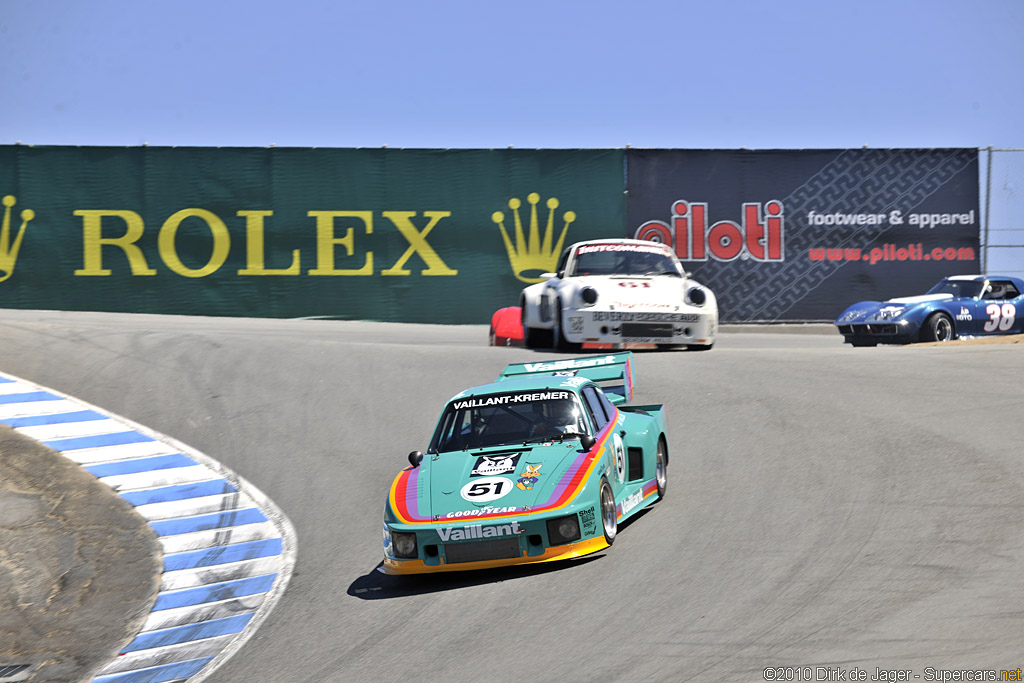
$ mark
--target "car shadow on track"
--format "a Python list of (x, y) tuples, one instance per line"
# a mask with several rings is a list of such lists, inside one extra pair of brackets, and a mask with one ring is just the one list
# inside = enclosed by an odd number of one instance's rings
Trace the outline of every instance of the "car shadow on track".
[(366, 600), (390, 599), (458, 589), (541, 575), (553, 572), (562, 571), (603, 558), (604, 552), (576, 559), (500, 568), (413, 575), (388, 575), (379, 571), (383, 561), (366, 574), (356, 579), (348, 588), (348, 595)]
[[(531, 577), (559, 571), (566, 571), (578, 566), (603, 559), (610, 548), (597, 553), (574, 559), (480, 570), (446, 572), (431, 574), (405, 575), (389, 575), (379, 571), (384, 562), (380, 563), (366, 574), (355, 579), (346, 591), (349, 596), (367, 600), (376, 600), (397, 598), (465, 588), (511, 580)], [(619, 530), (622, 531), (648, 514), (652, 508), (648, 506), (629, 519), (619, 524)]]

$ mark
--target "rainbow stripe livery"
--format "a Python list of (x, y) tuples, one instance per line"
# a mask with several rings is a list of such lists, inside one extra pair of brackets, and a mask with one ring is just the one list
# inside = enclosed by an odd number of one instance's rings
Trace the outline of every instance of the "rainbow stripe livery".
[(455, 571), (567, 559), (599, 551), (613, 543), (618, 523), (660, 499), (665, 491), (668, 456), (668, 438), (663, 405), (628, 406), (634, 391), (632, 353), (508, 365), (494, 383), (469, 388), (452, 398), (443, 411), (426, 453), (412, 452), (409, 465), (396, 476), (387, 499), (383, 526), (384, 560), (380, 571), (397, 574)]

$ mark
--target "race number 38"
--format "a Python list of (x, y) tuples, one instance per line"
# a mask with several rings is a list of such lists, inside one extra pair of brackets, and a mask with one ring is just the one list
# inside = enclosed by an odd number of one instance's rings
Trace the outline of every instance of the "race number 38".
[(1015, 305), (1007, 303), (1001, 305), (993, 303), (986, 306), (986, 313), (989, 317), (983, 328), (985, 332), (1007, 331), (1014, 325), (1016, 312)]

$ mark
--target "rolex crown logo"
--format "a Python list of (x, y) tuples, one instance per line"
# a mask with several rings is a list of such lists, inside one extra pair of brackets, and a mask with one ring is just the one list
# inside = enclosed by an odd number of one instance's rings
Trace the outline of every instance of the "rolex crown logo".
[(500, 228), (510, 264), (517, 279), (529, 283), (543, 282), (542, 273), (553, 272), (556, 267), (569, 225), (577, 218), (574, 211), (565, 211), (562, 216), (564, 223), (557, 240), (553, 245), (556, 215), (555, 211), (559, 205), (559, 199), (552, 197), (546, 201), (548, 212), (545, 229), (542, 237), (539, 223), (537, 206), (540, 201), (540, 194), (532, 193), (526, 197), (530, 207), (529, 224), (525, 231), (519, 210), (522, 204), (521, 199), (513, 198), (508, 201), (514, 223), (515, 241), (514, 244), (505, 225), (505, 215), (501, 212), (492, 213), (492, 220)]
[(2, 225), (0, 229), (0, 282), (5, 281), (12, 275), (27, 225), (35, 216), (35, 212), (30, 209), (22, 210), (20, 215), (22, 222), (18, 233), (11, 242), (11, 218), (12, 208), (16, 203), (16, 198), (12, 195), (5, 195), (2, 200), (4, 211)]

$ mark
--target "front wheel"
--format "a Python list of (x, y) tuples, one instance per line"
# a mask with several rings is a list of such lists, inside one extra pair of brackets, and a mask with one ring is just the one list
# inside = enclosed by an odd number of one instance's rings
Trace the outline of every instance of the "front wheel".
[(616, 506), (613, 493), (610, 485), (606, 479), (602, 478), (600, 490), (600, 500), (602, 523), (605, 540), (610, 546), (614, 541), (617, 532), (617, 527)]
[(934, 314), (927, 319), (922, 329), (921, 336), (923, 341), (932, 342), (944, 342), (952, 340), (954, 336), (954, 328), (952, 320), (947, 314), (939, 312)]

